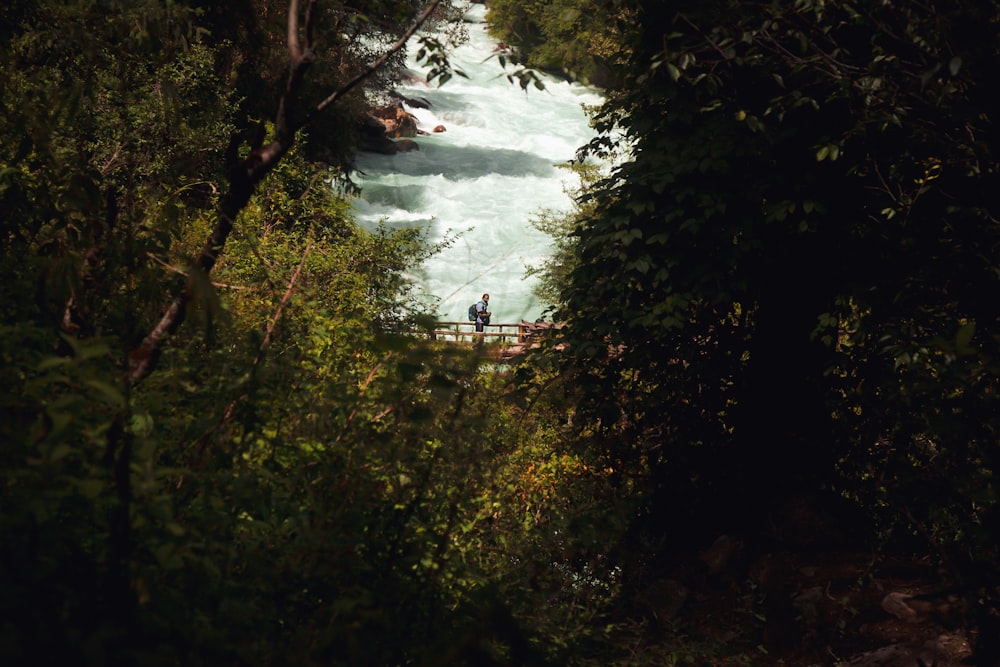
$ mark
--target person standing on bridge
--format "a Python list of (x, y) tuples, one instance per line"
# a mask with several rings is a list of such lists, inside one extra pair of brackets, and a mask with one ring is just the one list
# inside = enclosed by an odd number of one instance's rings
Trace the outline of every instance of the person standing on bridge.
[(484, 332), (484, 326), (490, 324), (490, 316), (492, 314), (488, 311), (489, 293), (484, 293), (480, 301), (476, 303), (476, 311), (475, 328), (476, 332)]

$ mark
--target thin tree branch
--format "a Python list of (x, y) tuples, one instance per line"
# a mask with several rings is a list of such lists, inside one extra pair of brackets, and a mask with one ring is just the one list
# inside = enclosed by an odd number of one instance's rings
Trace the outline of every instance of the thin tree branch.
[(387, 61), (397, 52), (404, 47), (409, 40), (429, 18), (439, 4), (440, 0), (433, 0), (405, 33), (374, 63), (343, 86), (318, 104), (304, 120), (303, 124), (310, 122), (312, 118), (328, 106), (347, 93), (384, 66)]
[[(186, 277), (189, 277), (189, 272), (183, 270), (163, 260), (151, 253), (147, 253), (148, 257), (169, 271), (173, 272)], [(250, 287), (217, 282), (213, 281), (211, 283), (214, 287), (227, 289), (240, 290), (245, 290), (250, 289)]]
[(276, 325), (282, 314), (284, 308), (289, 301), (293, 293), (295, 284), (300, 276), (308, 256), (315, 242), (310, 241), (303, 252), (300, 262), (289, 282), (287, 288), (272, 317), (266, 328), (265, 336), (259, 348), (258, 353), (253, 363), (253, 367), (257, 366), (263, 358), (264, 353), (269, 345)]
[(302, 52), (298, 31), (298, 26), (299, 4), (298, 0), (290, 0), (287, 24), (287, 44), (289, 52), (289, 63), (295, 63), (301, 58)]
[[(259, 347), (257, 355), (252, 363), (250, 373), (260, 364), (269, 345), (275, 328), (282, 314), (294, 291), (294, 287), (300, 276), (308, 256), (314, 244), (311, 240), (304, 250), (299, 264), (289, 281), (287, 288), (275, 311), (265, 329), (265, 336)], [(222, 422), (223, 427), (229, 422), (239, 401), (246, 396), (241, 396), (230, 403), (224, 412)]]
[[(360, 388), (360, 393), (364, 394), (367, 389), (385, 363), (394, 355), (390, 353), (374, 366), (363, 383)], [(358, 412), (359, 408), (355, 407), (348, 416), (343, 430), (335, 437), (335, 442), (339, 442), (346, 431), (346, 429), (353, 421)], [(390, 406), (371, 419), (371, 422), (378, 421), (392, 412), (392, 407)]]
[[(268, 146), (255, 147), (245, 159), (230, 171), (228, 191), (220, 205), (216, 224), (194, 264), (207, 274), (213, 269), (239, 214), (243, 211), (259, 184), (291, 149), (298, 131), (314, 119), (322, 111), (385, 65), (389, 58), (403, 47), (411, 36), (426, 22), (441, 0), (433, 0), (398, 41), (373, 64), (320, 103), (300, 121), (295, 122), (293, 117), (294, 107), (306, 71), (314, 59), (311, 41), (313, 10), (317, 0), (310, 0), (306, 12), (305, 32), (307, 39), (304, 47), (299, 36), (299, 0), (290, 0), (287, 35), (289, 54), (289, 70), (284, 91), (280, 99), (275, 119), (276, 137)], [(165, 340), (176, 332), (185, 319), (188, 304), (194, 296), (190, 282), (172, 300), (158, 323), (128, 357), (127, 381), (136, 384), (153, 372)]]

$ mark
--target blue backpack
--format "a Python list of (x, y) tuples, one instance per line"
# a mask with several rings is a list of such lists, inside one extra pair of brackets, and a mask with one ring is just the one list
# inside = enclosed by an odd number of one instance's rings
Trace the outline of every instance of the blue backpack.
[(469, 321), (475, 321), (478, 314), (477, 310), (477, 306), (478, 302), (469, 306), (468, 313), (468, 317)]

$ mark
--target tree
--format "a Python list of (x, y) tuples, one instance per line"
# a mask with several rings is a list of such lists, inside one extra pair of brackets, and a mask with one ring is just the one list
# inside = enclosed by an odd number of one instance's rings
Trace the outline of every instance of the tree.
[[(444, 584), (455, 514), (464, 507), (454, 482), (488, 460), (466, 441), (452, 442), (475, 357), (418, 350), (406, 338), (389, 336), (389, 323), (414, 317), (404, 271), (431, 251), (415, 233), (365, 232), (351, 224), (346, 203), (327, 186), (333, 171), (304, 159), (297, 144), (308, 121), (365, 79), (368, 63), (303, 111), (296, 94), (311, 58), (310, 11), (292, 11), (288, 41), (292, 65), (275, 122), (248, 136), (247, 88), (229, 84), (259, 79), (239, 70), (252, 56), (245, 44), (209, 38), (199, 10), (180, 3), (27, 3), (3, 10), (4, 47), (0, 53), (3, 161), (0, 165), (2, 311), (0, 326), (4, 450), (0, 458), (0, 526), (8, 536), (1, 548), (0, 656), (7, 664), (64, 660), (88, 664), (408, 662), (424, 659), (449, 638), (435, 622), (453, 613), (455, 597)], [(239, 252), (222, 255), (227, 242)], [(248, 155), (234, 159), (244, 142)]]
[[(297, 133), (321, 112), (382, 67), (392, 55), (400, 50), (437, 7), (438, 1), (431, 2), (416, 19), (410, 29), (368, 68), (323, 99), (300, 117), (298, 108), (300, 90), (306, 72), (315, 61), (312, 20), (316, 6), (315, 0), (305, 9), (305, 23), (300, 27), (300, 8), (297, 0), (290, 0), (288, 17), (288, 75), (275, 117), (275, 136), (266, 144), (253, 142), (248, 156), (230, 166), (228, 188), (219, 205), (218, 220), (196, 261), (193, 268), (206, 274), (211, 272), (239, 214), (247, 204), (256, 187), (284, 156), (294, 143)], [(161, 319), (144, 338), (141, 344), (129, 352), (129, 376), (133, 382), (140, 380), (152, 371), (164, 340), (176, 331), (184, 319), (187, 305), (192, 297), (191, 289), (184, 289), (175, 296)]]
[(491, 33), (499, 40), (510, 45), (525, 66), (567, 75), (573, 80), (602, 87), (615, 83), (616, 69), (629, 52), (634, 26), (634, 11), (629, 4), (612, 0), (608, 2), (587, 2), (576, 0), (553, 2), (513, 2), (509, 0), (497, 0), (489, 3), (487, 16)]
[(997, 307), (983, 296), (996, 290), (997, 196), (989, 184), (998, 172), (990, 84), (998, 56), (994, 35), (999, 18), (991, 2), (918, 9), (902, 3), (797, 3), (790, 5), (637, 2), (640, 35), (627, 80), (609, 93), (593, 149), (625, 142), (630, 154), (589, 196), (596, 209), (576, 227), (577, 265), (563, 294), (561, 356), (588, 413), (601, 425), (592, 442), (644, 481), (646, 507), (635, 522), (632, 544), (660, 545), (631, 569), (666, 567), (674, 556), (670, 535), (699, 546), (728, 530), (769, 545), (784, 538), (767, 527), (786, 525), (789, 504), (827, 490), (826, 506), (850, 497), (863, 506), (867, 527), (895, 525), (888, 543), (921, 529), (964, 588), (978, 622), (989, 628), (996, 603), (976, 596), (996, 581), (995, 537), (983, 521), (996, 513), (994, 412)]

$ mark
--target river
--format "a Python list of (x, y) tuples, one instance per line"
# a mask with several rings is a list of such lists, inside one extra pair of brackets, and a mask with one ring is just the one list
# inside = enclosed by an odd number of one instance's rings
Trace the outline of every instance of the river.
[[(361, 193), (353, 204), (358, 219), (363, 225), (420, 226), (431, 243), (454, 237), (452, 244), (413, 273), (428, 300), (429, 307), (442, 320), (464, 320), (467, 307), (488, 291), (494, 324), (538, 319), (546, 307), (533, 293), (534, 279), (525, 278), (526, 267), (542, 264), (550, 252), (551, 239), (534, 229), (530, 221), (540, 210), (567, 211), (572, 207), (567, 189), (577, 180), (564, 166), (593, 135), (582, 105), (597, 105), (602, 101), (597, 89), (544, 76), (545, 91), (530, 87), (527, 92), (509, 82), (493, 54), (497, 43), (486, 33), (484, 5), (473, 5), (467, 17), (470, 40), (452, 53), (451, 62), (469, 78), (455, 76), (442, 87), (408, 83), (397, 89), (403, 96), (428, 100), (430, 109), (406, 108), (417, 117), (420, 129), (430, 132), (440, 124), (447, 131), (415, 137), (420, 150), (392, 155), (364, 153), (357, 160)], [(419, 72), (410, 49), (410, 66)]]

